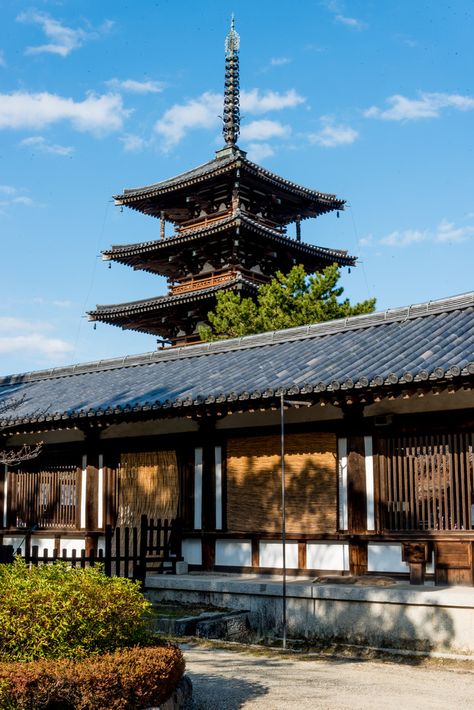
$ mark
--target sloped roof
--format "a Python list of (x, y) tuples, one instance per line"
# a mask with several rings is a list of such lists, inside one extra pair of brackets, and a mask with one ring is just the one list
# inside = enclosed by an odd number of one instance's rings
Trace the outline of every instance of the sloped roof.
[(116, 319), (129, 317), (158, 311), (164, 308), (168, 309), (170, 306), (190, 303), (204, 299), (211, 295), (223, 290), (232, 290), (242, 286), (254, 294), (258, 287), (255, 282), (238, 273), (234, 278), (212, 286), (178, 294), (169, 294), (125, 303), (104, 305), (98, 305), (94, 311), (88, 312), (89, 320), (96, 321), (102, 320), (112, 323)]
[(345, 201), (337, 198), (335, 194), (325, 193), (299, 185), (278, 175), (247, 159), (242, 151), (236, 149), (229, 155), (222, 157), (217, 157), (195, 168), (168, 179), (145, 186), (136, 188), (124, 189), (122, 194), (113, 196), (117, 204), (131, 206), (146, 199), (155, 197), (201, 183), (211, 178), (239, 169), (255, 176), (264, 181), (288, 192), (326, 205), (325, 211), (344, 208)]
[(234, 214), (224, 216), (221, 220), (216, 220), (209, 224), (192, 229), (188, 229), (169, 238), (125, 245), (114, 245), (103, 253), (105, 259), (128, 262), (134, 257), (155, 252), (159, 253), (173, 247), (214, 235), (223, 231), (241, 224), (260, 236), (290, 248), (297, 254), (307, 254), (325, 261), (330, 264), (335, 262), (341, 265), (355, 265), (356, 257), (350, 256), (346, 250), (332, 249), (297, 241), (283, 234), (279, 230), (268, 227), (240, 210), (237, 210)]
[(11, 398), (23, 399), (14, 414), (17, 423), (34, 419), (38, 410), (47, 411), (41, 418), (48, 420), (95, 416), (124, 412), (166, 409), (179, 412), (182, 407), (213, 403), (275, 396), (281, 388), (291, 392), (332, 392), (340, 389), (361, 391), (415, 382), (442, 381), (474, 377), (474, 292), (459, 296), (377, 313), (237, 339), (164, 350), (151, 353), (7, 377), (0, 380), (0, 399)]

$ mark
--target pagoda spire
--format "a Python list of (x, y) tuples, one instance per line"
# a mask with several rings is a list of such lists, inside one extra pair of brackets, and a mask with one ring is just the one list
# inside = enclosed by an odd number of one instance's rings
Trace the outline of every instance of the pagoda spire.
[(225, 82), (224, 101), (223, 124), (223, 131), (226, 147), (232, 147), (236, 146), (240, 130), (240, 99), (239, 76), (239, 57), (240, 37), (234, 28), (234, 16), (232, 15), (230, 32), (228, 34), (225, 41), (225, 51), (226, 55), (225, 64)]

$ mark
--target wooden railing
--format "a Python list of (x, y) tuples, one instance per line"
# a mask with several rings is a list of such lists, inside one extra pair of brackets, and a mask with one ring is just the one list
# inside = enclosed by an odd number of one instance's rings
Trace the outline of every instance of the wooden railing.
[(212, 287), (233, 280), (236, 276), (238, 272), (233, 270), (229, 270), (227, 271), (218, 273), (214, 273), (210, 276), (199, 278), (193, 278), (175, 285), (170, 288), (170, 293), (174, 295)]
[(194, 219), (187, 222), (182, 223), (179, 227), (176, 228), (176, 234), (182, 234), (186, 232), (204, 227), (209, 225), (213, 223), (221, 221), (231, 216), (233, 211), (227, 210), (217, 213), (216, 213), (211, 216), (207, 215), (203, 217)]

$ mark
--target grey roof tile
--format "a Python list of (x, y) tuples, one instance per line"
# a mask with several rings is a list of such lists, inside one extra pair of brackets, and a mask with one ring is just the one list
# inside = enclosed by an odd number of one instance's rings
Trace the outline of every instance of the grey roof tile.
[(180, 405), (185, 401), (244, 394), (253, 398), (262, 396), (265, 390), (307, 385), (324, 389), (354, 386), (359, 389), (389, 380), (395, 383), (409, 373), (409, 379), (435, 379), (450, 375), (450, 368), (459, 368), (459, 373), (474, 377), (474, 292), (460, 297), (374, 314), (215, 343), (158, 351), (154, 353), (7, 377), (0, 380), (0, 399), (23, 398), (20, 407), (12, 414), (18, 421), (36, 417), (38, 411), (46, 410), (46, 416), (76, 416), (80, 414), (147, 406)]

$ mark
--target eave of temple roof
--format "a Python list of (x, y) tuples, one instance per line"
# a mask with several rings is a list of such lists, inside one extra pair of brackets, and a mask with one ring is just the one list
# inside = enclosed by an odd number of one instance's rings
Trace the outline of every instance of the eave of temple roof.
[(148, 312), (154, 312), (175, 305), (185, 304), (202, 300), (219, 291), (231, 290), (240, 287), (255, 293), (258, 287), (255, 282), (242, 276), (242, 274), (238, 274), (235, 278), (220, 284), (206, 288), (199, 289), (181, 294), (173, 295), (166, 295), (119, 304), (102, 305), (98, 305), (94, 311), (87, 312), (88, 319), (92, 321), (99, 321), (106, 317), (111, 319), (115, 317), (125, 317)]
[(417, 388), (428, 389), (439, 386), (471, 386), (474, 382), (474, 292), (462, 295), (386, 311), (230, 340), (166, 349), (150, 353), (0, 378), (0, 401), (19, 400), (19, 404), (4, 422), (11, 426), (33, 423), (46, 426), (87, 417), (127, 417), (136, 413), (148, 416), (181, 416), (184, 410), (228, 403), (244, 404), (259, 401), (273, 403), (281, 394), (308, 396), (313, 400), (377, 392), (382, 394), (416, 392)]
[[(242, 151), (235, 149), (230, 156), (216, 158), (195, 168), (163, 181), (138, 188), (124, 189), (123, 194), (113, 196), (117, 204), (133, 207), (136, 202), (186, 188), (238, 169), (245, 171), (287, 192), (321, 203), (321, 212), (344, 208), (345, 201), (337, 198), (334, 194), (320, 192), (300, 185), (284, 178), (248, 160)], [(322, 207), (326, 202), (326, 208)]]
[(329, 264), (336, 263), (342, 266), (356, 265), (356, 258), (348, 254), (346, 250), (332, 249), (297, 241), (253, 219), (239, 209), (235, 214), (231, 215), (207, 225), (193, 229), (189, 229), (184, 233), (175, 235), (163, 240), (156, 240), (126, 245), (113, 245), (111, 249), (102, 252), (104, 259), (120, 262), (125, 264), (133, 257), (163, 251), (222, 232), (230, 228), (242, 225), (264, 238), (269, 239), (293, 250), (296, 254), (307, 255), (321, 259)]

